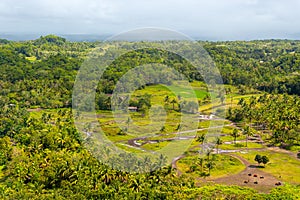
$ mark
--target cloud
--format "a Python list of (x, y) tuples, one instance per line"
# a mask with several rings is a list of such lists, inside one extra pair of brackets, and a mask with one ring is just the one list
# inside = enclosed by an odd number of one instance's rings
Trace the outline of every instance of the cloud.
[(116, 33), (134, 28), (151, 26), (158, 27), (165, 27), (181, 31), (191, 35), (205, 36), (218, 39), (240, 39), (268, 37), (285, 37), (291, 34), (300, 33), (300, 24), (297, 19), (300, 17), (298, 10), (300, 4), (299, 0), (282, 1), (278, 0), (211, 0), (207, 1), (199, 0), (187, 0), (183, 1), (175, 0), (154, 0), (150, 1), (130, 0), (26, 0), (2, 0), (0, 4), (0, 22), (2, 26), (2, 32), (64, 33)]

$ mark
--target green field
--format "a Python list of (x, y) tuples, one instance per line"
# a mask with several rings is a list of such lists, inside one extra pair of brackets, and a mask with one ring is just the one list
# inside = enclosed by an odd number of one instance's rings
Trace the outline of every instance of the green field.
[(246, 149), (257, 148), (263, 148), (266, 147), (261, 144), (256, 143), (252, 142), (248, 142), (247, 148), (245, 142), (239, 142), (241, 143), (233, 144), (223, 144), (219, 146), (220, 149), (227, 150), (245, 149), (246, 151)]
[[(225, 176), (232, 175), (238, 173), (244, 169), (245, 167), (239, 160), (228, 155), (219, 154), (213, 156), (214, 161), (215, 165), (213, 169), (211, 171), (210, 178), (217, 178)], [(178, 169), (182, 172), (194, 178), (200, 178), (201, 176), (201, 167), (199, 164), (199, 160), (198, 162), (199, 157), (198, 155), (194, 155), (192, 156), (188, 156), (182, 159), (177, 162)], [(196, 166), (196, 167), (195, 171), (191, 172), (191, 166)], [(206, 169), (202, 172), (206, 171), (207, 173), (207, 169)]]
[[(156, 151), (163, 150), (172, 144), (172, 148), (181, 148), (182, 141), (161, 141), (167, 138), (173, 138), (177, 135), (169, 133), (177, 132), (178, 124), (180, 124), (182, 114), (177, 111), (179, 106), (175, 105), (175, 111), (172, 104), (166, 104), (164, 101), (165, 96), (172, 98), (176, 97), (174, 93), (180, 94), (183, 97), (190, 98), (194, 97), (192, 93), (187, 93), (185, 87), (171, 86), (168, 88), (162, 85), (152, 85), (140, 90), (136, 90), (131, 97), (133, 99), (145, 94), (151, 94), (151, 105), (161, 105), (166, 109), (165, 116), (155, 121), (151, 120), (149, 111), (144, 117), (140, 112), (130, 112), (131, 121), (127, 125), (125, 120), (120, 122), (122, 126), (127, 126), (128, 129), (126, 132), (122, 132), (111, 111), (97, 111), (97, 117), (101, 128), (110, 141), (114, 142), (116, 146), (128, 152), (137, 153), (144, 153), (141, 149), (130, 146), (126, 141), (141, 136), (140, 133), (148, 135), (148, 140), (158, 140), (160, 142), (143, 144), (140, 148), (150, 151)], [(267, 155), (270, 161), (265, 168), (260, 169), (279, 178), (284, 182), (300, 184), (300, 180), (296, 174), (300, 174), (299, 166), (300, 164), (299, 160), (283, 153), (275, 153), (267, 150), (261, 151), (253, 151), (250, 149), (257, 148), (267, 148), (261, 144), (252, 142), (248, 142), (248, 147), (245, 146), (245, 136), (241, 134), (237, 139), (237, 144), (224, 144), (224, 142), (233, 142), (234, 138), (230, 135), (235, 127), (230, 121), (217, 120), (213, 121), (209, 120), (200, 120), (197, 128), (207, 128), (211, 126), (227, 125), (222, 128), (221, 133), (226, 135), (221, 136), (222, 144), (217, 148), (224, 150), (240, 150), (244, 153), (235, 153), (256, 165), (254, 158), (256, 154)], [(245, 167), (239, 160), (228, 155), (222, 154), (214, 155), (214, 166), (211, 170), (209, 179), (213, 179), (233, 175), (242, 171)], [(209, 173), (204, 166), (203, 172), (197, 161), (199, 156), (194, 154), (200, 149), (199, 143), (194, 139), (189, 147), (194, 149), (185, 151), (185, 157), (177, 162), (178, 170), (187, 176), (197, 180), (203, 176), (202, 172)], [(195, 94), (199, 100), (203, 99), (208, 93), (202, 82), (192, 82), (191, 84), (195, 90)], [(38, 118), (42, 117), (42, 113), (49, 113), (54, 118), (58, 117), (56, 109), (46, 110), (31, 112), (31, 117)], [(240, 98), (245, 98), (246, 100), (253, 95), (242, 95), (232, 94), (233, 97), (232, 106), (236, 106)], [(216, 104), (207, 103), (200, 107), (200, 111), (210, 112), (212, 107), (220, 105), (220, 103)], [(231, 98), (227, 95), (226, 103), (223, 107), (227, 107), (231, 106)], [(191, 124), (186, 124), (186, 127), (180, 127), (186, 131), (191, 127), (196, 127)], [(203, 130), (196, 133), (199, 135), (203, 133), (207, 133), (207, 130)], [(147, 140), (138, 140), (140, 144), (146, 142)], [(295, 152), (299, 149), (296, 147), (291, 148)], [(159, 129), (164, 126), (163, 131)], [(260, 94), (253, 94), (257, 96)]]
[(300, 160), (293, 157), (285, 153), (281, 153), (267, 150), (263, 151), (250, 151), (246, 154), (244, 153), (238, 153), (236, 154), (246, 159), (254, 165), (258, 164), (254, 161), (255, 155), (259, 154), (262, 155), (266, 155), (270, 160), (270, 161), (266, 166), (265, 168), (261, 168), (261, 171), (262, 170), (269, 173), (283, 181), (296, 184), (300, 184), (300, 175), (299, 177), (300, 171)]

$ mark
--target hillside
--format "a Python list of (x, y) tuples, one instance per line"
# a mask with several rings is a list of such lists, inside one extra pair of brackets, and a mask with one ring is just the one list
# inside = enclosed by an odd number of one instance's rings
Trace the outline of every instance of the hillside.
[[(163, 41), (155, 43), (147, 43), (149, 48), (140, 49), (147, 42), (109, 42), (105, 44), (98, 42), (72, 42), (54, 35), (48, 35), (35, 40), (20, 42), (0, 40), (0, 197), (4, 199), (217, 199), (300, 199), (299, 167), (300, 163), (300, 128), (299, 124), (300, 84), (300, 41), (280, 40), (219, 42), (198, 41), (212, 58), (223, 79), (205, 83), (206, 78), (186, 59), (175, 53), (155, 48), (159, 43), (169, 48), (175, 41)], [(101, 79), (97, 79), (97, 64), (88, 62), (92, 67), (86, 71), (79, 71), (88, 60), (100, 57), (107, 59), (123, 52), (121, 46), (138, 50), (127, 52), (116, 58), (103, 72)], [(75, 90), (84, 92), (78, 96), (74, 95), (74, 85), (82, 80), (89, 87), (80, 87)], [(189, 52), (191, 47), (183, 41), (179, 41), (184, 51)], [(213, 69), (206, 69), (209, 75), (214, 78)], [(122, 77), (127, 77), (122, 83)], [(144, 66), (134, 70), (138, 66)]]

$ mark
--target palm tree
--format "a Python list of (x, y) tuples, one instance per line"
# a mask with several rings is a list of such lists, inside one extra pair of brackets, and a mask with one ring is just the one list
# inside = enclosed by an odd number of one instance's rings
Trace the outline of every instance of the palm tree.
[(203, 147), (203, 145), (205, 140), (205, 134), (202, 134), (198, 136), (197, 137), (196, 141), (201, 143)]
[(206, 153), (208, 163), (210, 160), (210, 156), (212, 152), (212, 149), (209, 148)]
[(211, 168), (212, 170), (214, 165), (213, 161), (209, 161), (206, 165), (209, 171), (208, 174), (210, 175)]
[(223, 105), (225, 100), (225, 96), (223, 95), (220, 97), (221, 103)]
[(174, 98), (173, 98), (170, 103), (172, 103), (173, 110), (175, 110), (175, 103), (177, 103), (177, 100)]
[(243, 134), (246, 135), (246, 147), (248, 147), (248, 139), (251, 134), (252, 136), (252, 132), (249, 126), (245, 126), (243, 129)]
[(219, 144), (220, 146), (223, 142), (219, 136), (216, 141), (217, 155), (219, 152)]
[(177, 131), (181, 129), (182, 127), (182, 125), (180, 124), (178, 124), (176, 130)]
[(164, 101), (166, 103), (170, 102), (169, 101), (169, 96), (167, 96), (169, 95), (165, 96)]
[(205, 161), (203, 157), (199, 157), (198, 162), (201, 167), (201, 172), (203, 172), (203, 168), (204, 162)]
[(235, 128), (234, 130), (233, 128), (232, 137), (234, 137), (234, 142), (236, 145), (236, 138), (239, 137), (239, 133), (238, 129)]
[(127, 132), (129, 132), (129, 125), (131, 121), (131, 119), (132, 118), (128, 117), (126, 122), (127, 126)]
[(160, 130), (161, 133), (165, 131), (166, 127), (164, 126), (162, 126)]
[(138, 178), (135, 178), (131, 179), (131, 184), (130, 182), (129, 189), (130, 187), (133, 191), (138, 192), (141, 190), (142, 186), (140, 178), (136, 177)]

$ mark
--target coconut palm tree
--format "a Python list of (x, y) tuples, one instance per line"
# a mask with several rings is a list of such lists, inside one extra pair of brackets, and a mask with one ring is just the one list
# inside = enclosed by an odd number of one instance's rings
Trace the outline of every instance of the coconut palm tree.
[(245, 126), (244, 128), (243, 126), (243, 131), (242, 132), (245, 136), (246, 134), (246, 147), (248, 147), (248, 139), (250, 135), (251, 137), (252, 133), (251, 128), (249, 126)]
[(205, 140), (205, 134), (200, 134), (202, 135), (198, 135), (196, 141), (201, 143), (203, 147), (203, 145)]
[(177, 102), (178, 101), (174, 98), (173, 98), (170, 103), (172, 103), (173, 110), (175, 110), (175, 105)]
[(131, 120), (131, 119), (132, 118), (128, 117), (126, 122), (127, 126), (127, 132), (129, 132), (129, 127)]
[(205, 161), (204, 157), (199, 157), (198, 162), (198, 163), (201, 167), (201, 174), (203, 171), (203, 166)]
[(211, 168), (212, 170), (214, 166), (214, 162), (213, 161), (209, 161), (206, 165), (206, 167), (207, 167), (209, 171), (208, 173), (210, 176)]
[(231, 134), (233, 138), (234, 136), (234, 142), (236, 145), (236, 143), (237, 136), (238, 138), (240, 134), (239, 133), (238, 129), (235, 128), (235, 130), (234, 128)]
[(223, 142), (219, 136), (216, 141), (217, 155), (219, 152), (219, 144), (220, 146)]

